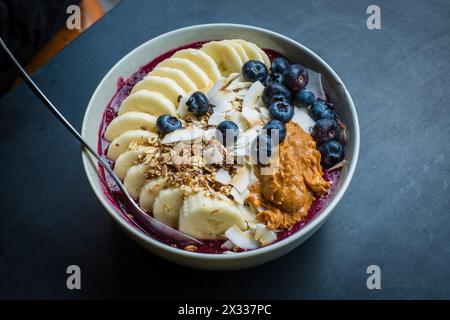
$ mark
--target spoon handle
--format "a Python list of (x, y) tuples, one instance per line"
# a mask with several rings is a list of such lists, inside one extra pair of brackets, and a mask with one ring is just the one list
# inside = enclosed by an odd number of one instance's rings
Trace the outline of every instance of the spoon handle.
[(101, 165), (110, 175), (129, 201), (131, 205), (136, 218), (147, 228), (161, 235), (170, 237), (172, 239), (184, 242), (202, 244), (201, 242), (166, 225), (160, 222), (147, 214), (139, 207), (121, 181), (109, 165), (87, 142), (70, 123), (59, 111), (45, 95), (34, 82), (16, 59), (4, 42), (0, 36), (0, 45), (8, 57), (17, 69), (25, 82), (39, 99), (40, 99), (47, 108), (69, 131), (79, 142), (85, 150), (87, 150)]

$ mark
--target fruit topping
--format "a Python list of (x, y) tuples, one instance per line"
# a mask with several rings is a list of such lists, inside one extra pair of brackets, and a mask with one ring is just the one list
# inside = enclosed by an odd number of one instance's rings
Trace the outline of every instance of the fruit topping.
[(273, 120), (268, 121), (262, 129), (266, 130), (267, 135), (273, 138), (275, 135), (275, 133), (278, 134), (278, 139), (280, 144), (285, 138), (286, 136), (286, 128), (284, 122), (275, 119), (271, 119)]
[(173, 116), (166, 114), (158, 117), (156, 123), (156, 127), (158, 131), (161, 135), (165, 135), (178, 129), (182, 127), (181, 121), (177, 118)]
[(331, 119), (321, 119), (316, 122), (313, 128), (312, 132), (312, 136), (319, 146), (322, 144), (331, 140), (337, 140), (340, 135), (340, 131), (339, 126), (335, 120)]
[(222, 122), (217, 126), (216, 135), (216, 139), (220, 141), (224, 146), (227, 146), (235, 144), (237, 140), (237, 138), (239, 134), (239, 129), (237, 125), (232, 121), (227, 120)]
[(315, 94), (308, 90), (301, 90), (296, 92), (293, 96), (293, 101), (294, 105), (296, 105), (300, 107), (307, 107), (313, 104), (315, 99)]
[(282, 57), (279, 57), (274, 59), (271, 65), (271, 69), (272, 73), (276, 74), (280, 74), (283, 75), (289, 70), (290, 64), (287, 59), (286, 59)]
[(292, 91), (298, 91), (304, 88), (308, 83), (308, 73), (306, 69), (300, 65), (296, 64), (290, 66), (285, 76), (284, 84)]
[(194, 115), (198, 117), (203, 115), (207, 113), (209, 109), (209, 102), (206, 96), (202, 92), (198, 91), (191, 95), (186, 103), (188, 107), (188, 111), (193, 113)]
[(282, 100), (290, 101), (291, 99), (291, 94), (290, 92), (284, 85), (276, 83), (272, 83), (272, 84), (267, 85), (264, 90), (262, 95), (262, 99), (266, 106), (269, 107), (273, 101), (277, 101)]
[(294, 115), (294, 108), (289, 102), (285, 101), (274, 101), (271, 105), (270, 104), (269, 113), (272, 119), (275, 119), (285, 123), (289, 122), (293, 117)]
[(262, 62), (253, 60), (249, 60), (243, 65), (242, 70), (242, 74), (245, 80), (252, 82), (260, 81), (262, 82), (266, 79), (268, 75), (268, 71), (266, 66)]
[(334, 140), (329, 140), (331, 141), (326, 142), (320, 146), (318, 148), (321, 154), (321, 163), (326, 169), (330, 168), (343, 160), (344, 156), (344, 149), (342, 145), (338, 142)]
[(331, 106), (326, 102), (320, 99), (316, 99), (311, 106), (310, 112), (313, 119), (317, 121), (317, 120), (324, 119), (335, 119), (336, 117), (335, 113)]

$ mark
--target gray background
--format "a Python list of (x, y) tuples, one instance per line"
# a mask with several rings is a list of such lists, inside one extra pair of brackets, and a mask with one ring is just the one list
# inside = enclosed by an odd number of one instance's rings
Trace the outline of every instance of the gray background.
[[(186, 269), (157, 258), (134, 243), (114, 225), (91, 191), (82, 168), (79, 147), (25, 86), (21, 86), (0, 101), (0, 204), (0, 298), (116, 298), (120, 297), (203, 298), (450, 298), (450, 198), (448, 194), (449, 177), (450, 129), (449, 102), (450, 1), (375, 1), (382, 9), (382, 30), (369, 31), (366, 27), (366, 8), (374, 1), (166, 1), (124, 1), (37, 72), (33, 78), (79, 129), (86, 105), (97, 84), (112, 65), (125, 54), (143, 42), (165, 32), (188, 25), (212, 22), (234, 22), (264, 27), (286, 35), (302, 43), (320, 55), (338, 72), (352, 95), (360, 117), (361, 133), (361, 149), (359, 165), (350, 187), (328, 222), (307, 242), (283, 258), (260, 267), (236, 272), (209, 272)], [(70, 291), (65, 288), (66, 266), (77, 263), (82, 269), (82, 291)], [(366, 287), (366, 267), (372, 264), (380, 265), (382, 272), (382, 290), (369, 291)]]

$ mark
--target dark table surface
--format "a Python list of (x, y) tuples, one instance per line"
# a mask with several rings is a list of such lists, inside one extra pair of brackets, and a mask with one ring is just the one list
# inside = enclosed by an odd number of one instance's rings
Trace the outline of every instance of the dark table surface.
[[(170, 30), (201, 23), (228, 22), (256, 25), (282, 33), (302, 43), (323, 57), (340, 75), (352, 95), (359, 114), (361, 130), (361, 151), (357, 171), (347, 192), (329, 220), (311, 239), (283, 258), (256, 268), (233, 272), (210, 272), (187, 269), (165, 261), (149, 253), (129, 239), (111, 220), (92, 192), (82, 167), (79, 147), (23, 84), (0, 100), (0, 200), (1, 206), (0, 241), (0, 298), (113, 298), (124, 297), (173, 298), (450, 298), (450, 162), (450, 105), (450, 1), (376, 1), (381, 8), (382, 30), (369, 30), (366, 26), (366, 9), (373, 1), (188, 1), (128, 1), (119, 5), (33, 75), (35, 80), (79, 129), (88, 100), (102, 77), (121, 57), (145, 41)], [(82, 272), (82, 291), (66, 289), (66, 267), (72, 264), (80, 265)], [(381, 267), (381, 290), (368, 290), (366, 269), (370, 264)]]

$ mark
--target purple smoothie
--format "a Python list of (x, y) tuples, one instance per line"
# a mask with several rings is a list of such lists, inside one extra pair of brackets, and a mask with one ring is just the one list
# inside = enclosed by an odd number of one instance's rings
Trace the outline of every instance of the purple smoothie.
[[(105, 157), (110, 143), (104, 139), (104, 134), (106, 129), (109, 124), (117, 115), (120, 106), (123, 101), (130, 93), (135, 84), (141, 80), (162, 61), (171, 56), (179, 50), (190, 48), (200, 48), (204, 42), (196, 42), (169, 51), (154, 59), (142, 67), (128, 79), (119, 78), (117, 82), (117, 91), (107, 106), (103, 114), (98, 133), (98, 152), (113, 168), (114, 162)], [(324, 178), (328, 181), (332, 182), (332, 186), (325, 195), (315, 200), (309, 210), (306, 218), (296, 224), (289, 230), (284, 230), (278, 233), (276, 242), (288, 237), (302, 228), (318, 214), (327, 204), (336, 186), (340, 176), (340, 170), (330, 171), (324, 170)], [(115, 183), (105, 172), (103, 168), (99, 165), (98, 170), (100, 175), (106, 183), (102, 183), (103, 192), (110, 202), (124, 219), (133, 227), (143, 232), (142, 228), (138, 225), (131, 216), (127, 214), (128, 210), (126, 203), (124, 200), (125, 195), (121, 192)], [(221, 247), (223, 241), (205, 240), (203, 246), (199, 246), (197, 252), (204, 253), (218, 254), (224, 251)], [(152, 237), (164, 243), (173, 247), (182, 249), (184, 245), (162, 237), (157, 234), (151, 234)], [(282, 54), (270, 49), (264, 49), (271, 61)]]

